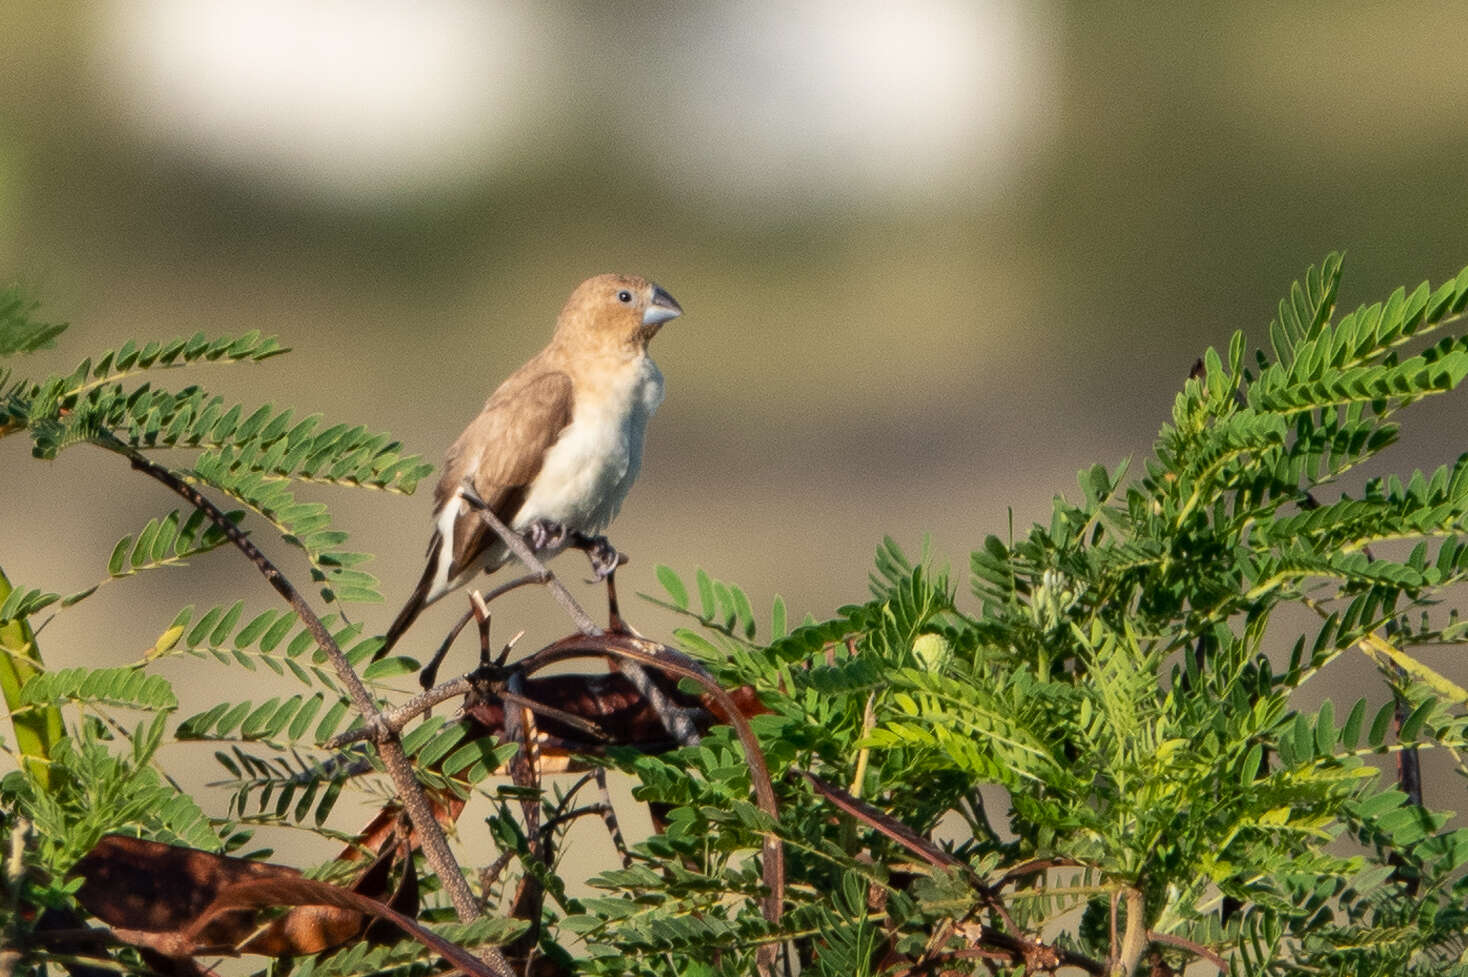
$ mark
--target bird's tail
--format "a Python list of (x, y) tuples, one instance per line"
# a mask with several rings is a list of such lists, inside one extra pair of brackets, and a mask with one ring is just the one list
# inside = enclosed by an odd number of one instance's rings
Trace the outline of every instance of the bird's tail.
[(384, 643), (373, 655), (373, 660), (377, 660), (387, 655), (404, 633), (412, 624), (423, 610), (442, 594), (433, 594), (434, 586), (441, 569), (438, 565), (442, 542), (441, 537), (435, 534), (425, 570), (414, 590), (385, 634)]
[(426, 597), (431, 580), (427, 574), (421, 580), (385, 634), (384, 644), (373, 654), (373, 660), (377, 660), (387, 655), (403, 634), (411, 625), (427, 605)]

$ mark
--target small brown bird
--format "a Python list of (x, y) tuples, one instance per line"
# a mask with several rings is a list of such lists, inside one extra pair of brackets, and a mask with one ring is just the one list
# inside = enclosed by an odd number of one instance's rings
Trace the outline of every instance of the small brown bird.
[[(465, 582), (478, 570), (492, 572), (510, 559), (509, 550), (466, 500), (467, 490), (517, 533), (527, 533), (551, 556), (575, 536), (595, 537), (614, 519), (639, 471), (647, 422), (664, 397), (663, 376), (647, 353), (648, 343), (664, 323), (682, 314), (680, 305), (664, 290), (643, 278), (606, 274), (589, 279), (576, 288), (561, 311), (551, 343), (501, 384), (476, 418), (449, 448), (435, 493), (434, 524), (425, 571), (412, 594), (392, 624), (376, 657), (384, 656), (425, 608)], [(617, 565), (614, 551), (596, 565), (602, 577)]]

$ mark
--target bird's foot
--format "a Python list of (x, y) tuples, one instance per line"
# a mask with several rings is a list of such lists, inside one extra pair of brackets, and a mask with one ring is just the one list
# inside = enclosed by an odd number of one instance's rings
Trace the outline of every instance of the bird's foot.
[(573, 532), (570, 545), (586, 552), (597, 581), (605, 580), (622, 564), (627, 562), (628, 558), (616, 550), (605, 536), (589, 536)]
[(561, 546), (566, 540), (568, 536), (568, 530), (564, 524), (545, 519), (538, 519), (530, 524), (524, 534), (533, 551), (539, 552), (549, 548), (555, 548)]

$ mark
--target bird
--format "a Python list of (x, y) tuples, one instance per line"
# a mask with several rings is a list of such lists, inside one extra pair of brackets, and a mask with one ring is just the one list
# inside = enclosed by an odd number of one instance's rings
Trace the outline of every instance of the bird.
[[(648, 354), (648, 344), (665, 323), (683, 314), (680, 304), (659, 285), (638, 276), (603, 274), (588, 279), (575, 288), (560, 313), (550, 343), (511, 375), (489, 397), (480, 413), (448, 448), (434, 496), (433, 527), (422, 577), (387, 631), (374, 659), (385, 656), (424, 609), (465, 583), (479, 571), (492, 572), (510, 560), (509, 548), (479, 515), (478, 506), (486, 507), (515, 532), (530, 535), (533, 547), (552, 557), (571, 540), (597, 537), (614, 519), (640, 470), (647, 423), (665, 396), (663, 376)], [(598, 577), (605, 577), (618, 563), (617, 553), (604, 543), (588, 550)]]

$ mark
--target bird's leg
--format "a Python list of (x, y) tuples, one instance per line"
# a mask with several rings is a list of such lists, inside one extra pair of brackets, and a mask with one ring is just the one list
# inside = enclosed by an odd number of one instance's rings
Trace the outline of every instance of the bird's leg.
[(539, 552), (549, 548), (559, 547), (568, 538), (568, 530), (564, 524), (546, 519), (537, 519), (529, 525), (524, 534), (533, 551)]
[(587, 554), (597, 580), (605, 580), (622, 564), (627, 562), (628, 558), (616, 550), (605, 536), (590, 536), (577, 532), (572, 532), (567, 546), (581, 550)]
[(607, 587), (609, 630), (618, 633), (636, 634), (621, 617), (615, 584), (615, 570), (622, 564), (628, 562), (628, 558), (616, 550), (604, 536), (591, 536), (573, 532), (568, 545), (586, 552), (596, 578), (605, 581)]
[(605, 577), (607, 589), (608, 613), (608, 630), (615, 633), (631, 633), (631, 630), (621, 616), (615, 584), (615, 567)]

